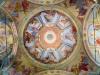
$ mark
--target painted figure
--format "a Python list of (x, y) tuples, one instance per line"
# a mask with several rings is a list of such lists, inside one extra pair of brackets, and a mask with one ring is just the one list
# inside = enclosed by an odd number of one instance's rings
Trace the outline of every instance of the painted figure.
[(28, 12), (29, 6), (29, 2), (27, 0), (23, 0), (22, 3), (23, 10), (26, 15), (27, 10)]

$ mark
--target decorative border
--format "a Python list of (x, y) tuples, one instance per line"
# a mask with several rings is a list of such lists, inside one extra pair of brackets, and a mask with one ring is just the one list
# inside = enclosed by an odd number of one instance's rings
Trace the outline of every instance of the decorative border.
[[(57, 4), (63, 2), (65, 0), (27, 0), (29, 1), (36, 4), (45, 5)], [(53, 3), (49, 3), (52, 1), (53, 1)]]
[(65, 71), (59, 70), (49, 70), (41, 72), (40, 72), (34, 75), (76, 75), (74, 73)]

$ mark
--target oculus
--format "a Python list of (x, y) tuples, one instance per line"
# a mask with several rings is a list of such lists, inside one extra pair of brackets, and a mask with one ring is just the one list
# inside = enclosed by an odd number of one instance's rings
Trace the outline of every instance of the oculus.
[(58, 63), (68, 58), (72, 53), (77, 44), (77, 28), (74, 24), (74, 23), (69, 17), (62, 13), (55, 10), (49, 11), (51, 10), (44, 10), (46, 11), (42, 11), (38, 13), (34, 16), (28, 21), (27, 25), (24, 30), (24, 44), (28, 52), (31, 56), (31, 57), (36, 59), (38, 61), (42, 63), (49, 64), (53, 64)]

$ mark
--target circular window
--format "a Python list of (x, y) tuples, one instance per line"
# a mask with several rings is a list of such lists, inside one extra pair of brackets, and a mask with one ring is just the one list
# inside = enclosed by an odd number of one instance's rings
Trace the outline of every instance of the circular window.
[(8, 66), (11, 65), (12, 59), (15, 54), (16, 56), (17, 48), (17, 43), (18, 45), (17, 40), (17, 33), (16, 28), (14, 22), (8, 14), (1, 8), (0, 9), (0, 68), (3, 68)]

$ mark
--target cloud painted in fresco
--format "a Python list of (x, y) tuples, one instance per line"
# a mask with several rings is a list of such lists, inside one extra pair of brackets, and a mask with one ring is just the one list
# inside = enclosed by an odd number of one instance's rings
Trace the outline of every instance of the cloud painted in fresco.
[(3, 1), (5, 0), (0, 0), (0, 5)]

